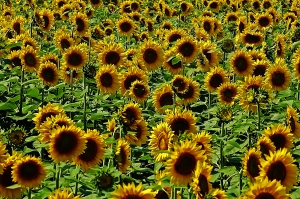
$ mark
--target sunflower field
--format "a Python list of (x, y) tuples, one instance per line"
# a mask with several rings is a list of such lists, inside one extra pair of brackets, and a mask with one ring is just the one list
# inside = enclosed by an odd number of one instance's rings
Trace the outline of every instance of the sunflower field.
[(300, 0), (112, 0), (0, 0), (0, 198), (9, 199), (209, 199), (300, 199), (300, 180), (299, 175), (300, 153), (300, 123), (299, 119), (300, 97)]

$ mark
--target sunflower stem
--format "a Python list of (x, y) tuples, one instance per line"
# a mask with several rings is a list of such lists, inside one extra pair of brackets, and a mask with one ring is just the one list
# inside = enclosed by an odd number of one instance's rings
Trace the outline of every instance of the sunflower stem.
[(31, 199), (31, 196), (32, 188), (29, 188), (28, 191), (28, 199)]
[(44, 100), (44, 94), (45, 96), (44, 90), (45, 88), (43, 83), (42, 88), (42, 94), (41, 105), (43, 108)]
[(76, 196), (78, 192), (78, 185), (79, 177), (79, 173), (76, 174), (76, 179), (75, 188), (74, 195)]
[(184, 66), (182, 59), (181, 61), (181, 66), (182, 72), (182, 76), (185, 76), (185, 64)]
[(22, 115), (22, 110), (23, 98), (23, 94), (24, 84), (23, 86), (24, 78), (24, 70), (22, 67), (21, 72), (21, 80), (20, 85), (21, 83), (20, 92), (20, 99), (19, 104), (20, 102), (19, 110), (19, 114)]
[[(73, 70), (70, 70), (70, 103), (74, 102), (73, 101)], [(70, 112), (70, 117), (72, 120), (72, 112)]]
[[(223, 141), (222, 139), (224, 135), (224, 124), (222, 121), (221, 126), (221, 134), (220, 138), (221, 136), (220, 147), (220, 169), (222, 169), (224, 165), (222, 164), (224, 163), (223, 160)], [(220, 185), (221, 189), (224, 189), (223, 182), (223, 174), (221, 171), (220, 178)]]
[(174, 91), (173, 96), (173, 112), (175, 112), (176, 106), (176, 95)]
[(56, 179), (55, 177), (56, 183), (56, 189), (60, 188), (59, 187), (60, 174), (61, 170), (58, 164), (57, 163), (56, 170)]
[(297, 91), (298, 91), (297, 96), (297, 100), (300, 100), (300, 91), (299, 93), (300, 86), (300, 82), (298, 82)]
[(239, 190), (241, 192), (239, 192), (241, 196), (242, 192), (243, 182), (242, 183), (243, 169), (241, 169), (239, 173)]
[(84, 94), (83, 98), (84, 98), (83, 104), (84, 102), (83, 106), (84, 110), (83, 111), (83, 120), (84, 130), (86, 133), (87, 129), (86, 114), (86, 104), (87, 106), (86, 99), (86, 90), (85, 92), (86, 84), (86, 78), (84, 72), (83, 75), (83, 86)]
[(260, 104), (258, 100), (257, 101), (257, 108), (258, 122), (258, 131), (260, 131), (261, 122), (260, 113)]

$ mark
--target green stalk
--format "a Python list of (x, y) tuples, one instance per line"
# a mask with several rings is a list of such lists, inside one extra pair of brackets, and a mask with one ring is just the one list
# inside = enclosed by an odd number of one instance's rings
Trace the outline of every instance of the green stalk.
[(185, 76), (185, 67), (182, 60), (181, 61), (181, 66), (182, 72), (182, 76)]
[(20, 103), (19, 110), (19, 114), (22, 115), (22, 108), (23, 98), (23, 94), (24, 84), (23, 86), (24, 78), (24, 70), (22, 67), (21, 72), (21, 80), (20, 85), (21, 83), (20, 94), (20, 98), (19, 105)]
[(298, 82), (297, 91), (298, 91), (297, 96), (297, 100), (300, 100), (300, 91), (299, 93), (300, 86), (300, 82)]
[(32, 188), (29, 188), (28, 191), (28, 199), (31, 199), (31, 196)]
[(45, 93), (44, 92), (45, 88), (43, 83), (42, 88), (42, 97), (41, 101), (42, 99), (41, 103), (41, 107), (43, 107), (44, 101), (44, 97)]
[(77, 173), (76, 176), (75, 191), (74, 193), (76, 197), (77, 194), (78, 192), (78, 185), (79, 177), (79, 173)]
[[(73, 70), (70, 70), (70, 92), (71, 90), (70, 96), (71, 94), (70, 103), (74, 102), (73, 101)], [(70, 117), (72, 120), (72, 112), (70, 112)]]
[(261, 124), (260, 111), (260, 104), (258, 100), (257, 101), (257, 107), (258, 121), (258, 131), (260, 131), (261, 127), (260, 129)]
[[(223, 159), (223, 140), (220, 141), (220, 169), (222, 169), (224, 165), (222, 164), (224, 164)], [(220, 185), (221, 189), (224, 189), (223, 182), (223, 173), (221, 173), (220, 176)], [(221, 126), (221, 134), (220, 132), (221, 136), (221, 140), (222, 139), (224, 135), (224, 124), (222, 121)]]
[(242, 194), (242, 190), (243, 184), (242, 179), (243, 173), (243, 169), (241, 169), (239, 173), (240, 174), (239, 177), (239, 186), (240, 196)]
[(56, 179), (55, 177), (56, 181), (56, 189), (60, 188), (59, 187), (59, 182), (61, 169), (57, 163), (56, 172)]
[(175, 112), (176, 106), (176, 95), (174, 91), (173, 98), (173, 112)]
[(84, 129), (85, 133), (87, 131), (87, 127), (86, 114), (86, 104), (87, 106), (86, 99), (86, 94), (85, 90), (86, 86), (86, 78), (84, 72), (83, 74), (83, 84), (84, 94), (83, 98), (84, 96), (83, 109), (84, 107), (83, 113), (83, 117)]

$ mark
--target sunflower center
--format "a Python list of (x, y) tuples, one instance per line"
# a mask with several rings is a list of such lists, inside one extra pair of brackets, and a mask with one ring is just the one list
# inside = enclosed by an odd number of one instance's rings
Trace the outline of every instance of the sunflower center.
[(284, 148), (286, 144), (286, 139), (284, 135), (280, 134), (275, 134), (271, 136), (270, 137), (271, 141), (273, 142), (276, 148), (277, 149)]
[(166, 16), (170, 16), (170, 12), (169, 9), (166, 8), (165, 10), (165, 14)]
[(84, 30), (85, 26), (85, 25), (84, 21), (80, 18), (76, 18), (77, 31), (80, 32)]
[(268, 145), (264, 143), (260, 143), (260, 150), (262, 153), (262, 155), (266, 155), (264, 154), (269, 155), (269, 150), (270, 152)]
[(201, 196), (205, 196), (209, 191), (209, 186), (206, 176), (201, 174), (199, 177), (198, 182), (199, 180), (198, 185), (200, 188), (200, 193), (203, 195)]
[(137, 120), (137, 114), (136, 116), (135, 109), (133, 108), (127, 108), (123, 114), (121, 115), (123, 115), (131, 122), (133, 122), (136, 118)]
[(175, 170), (181, 175), (188, 175), (192, 174), (195, 169), (197, 161), (194, 155), (187, 152), (183, 152), (178, 158), (174, 166), (175, 166)]
[(113, 81), (113, 79), (110, 73), (106, 72), (102, 74), (100, 78), (100, 80), (101, 84), (105, 87), (110, 87), (112, 85)]
[(122, 32), (129, 32), (132, 28), (132, 26), (129, 22), (125, 21), (126, 22), (122, 22), (120, 25), (120, 28)]
[(46, 120), (47, 118), (51, 118), (51, 116), (54, 116), (58, 114), (57, 112), (50, 112), (52, 111), (44, 113), (43, 113), (40, 119), (40, 124), (43, 124)]
[(167, 150), (168, 148), (168, 140), (163, 136), (159, 139), (158, 144), (159, 149), (163, 150)]
[(126, 152), (123, 147), (122, 149), (121, 147), (120, 154), (118, 156), (118, 162), (122, 164), (123, 166), (125, 164), (127, 160)]
[(175, 58), (172, 58), (169, 62), (168, 60), (168, 64), (172, 67), (170, 68), (177, 69), (181, 68), (182, 63), (180, 62), (182, 61), (177, 62), (176, 64), (172, 64), (172, 60)]
[(30, 161), (25, 162), (20, 165), (19, 167), (19, 171), (18, 176), (21, 176), (21, 178), (27, 181), (33, 180), (38, 178), (37, 177), (39, 176), (39, 172), (40, 168), (38, 164), (34, 161), (30, 160)]
[(278, 42), (278, 48), (276, 52), (278, 57), (279, 56), (282, 54), (282, 47), (280, 42)]
[(265, 27), (267, 27), (268, 26), (270, 22), (268, 18), (266, 17), (261, 17), (258, 22), (259, 22), (260, 26)]
[(14, 23), (13, 28), (16, 32), (18, 36), (20, 34), (21, 30), (21, 28), (20, 23)]
[(69, 8), (65, 8), (67, 9), (63, 10), (63, 16), (67, 18), (69, 18), (69, 13), (70, 9)]
[(91, 3), (94, 5), (98, 5), (100, 2), (100, 0), (91, 0)]
[(159, 99), (159, 103), (161, 107), (168, 105), (173, 105), (173, 94), (170, 92), (166, 92), (168, 93), (163, 93)]
[(21, 59), (19, 57), (15, 57), (11, 59), (11, 60), (13, 64), (13, 66), (21, 66)]
[(60, 41), (62, 49), (66, 49), (70, 47), (71, 45), (71, 44), (67, 39), (63, 39)]
[(131, 5), (131, 9), (134, 11), (138, 9), (139, 8), (139, 4), (136, 2), (132, 2)]
[(126, 90), (130, 89), (131, 86), (133, 82), (137, 81), (138, 79), (140, 81), (141, 80), (138, 76), (134, 75), (131, 75), (129, 76), (125, 79), (124, 84)]
[(157, 52), (153, 49), (151, 48), (147, 48), (149, 49), (146, 49), (143, 55), (143, 58), (145, 61), (146, 62), (149, 64), (151, 64), (155, 62), (157, 60), (158, 56)]
[(271, 193), (265, 192), (261, 192), (263, 193), (259, 193), (255, 198), (256, 199), (276, 199)]
[(203, 53), (208, 61), (210, 62), (212, 57), (210, 52), (209, 54), (208, 52), (210, 51), (208, 50), (203, 50)]
[(260, 6), (259, 1), (258, 3), (257, 1), (253, 3), (253, 7), (255, 10), (259, 9)]
[(185, 57), (189, 57), (194, 53), (195, 49), (193, 44), (189, 42), (184, 42), (183, 44), (179, 46), (179, 52)]
[(248, 63), (246, 59), (247, 58), (242, 57), (238, 57), (235, 61), (235, 64), (234, 64), (237, 70), (240, 72), (246, 71), (248, 67)]
[(98, 185), (99, 184), (101, 188), (106, 188), (110, 186), (113, 180), (111, 176), (107, 174), (103, 174), (99, 177), (98, 181)]
[(143, 197), (136, 195), (128, 195), (127, 194), (126, 199), (143, 199)]
[(141, 84), (137, 84), (133, 89), (133, 91), (134, 95), (138, 97), (142, 97), (146, 94), (146, 90), (145, 86)]
[(169, 43), (174, 42), (178, 40), (181, 39), (182, 36), (180, 34), (176, 33), (172, 34), (169, 38), (169, 42), (171, 42)]
[(31, 53), (27, 53), (25, 56), (25, 61), (26, 65), (31, 66), (29, 67), (34, 67), (36, 64), (37, 63), (36, 60), (35, 56)]
[(273, 85), (278, 86), (282, 86), (285, 82), (285, 74), (279, 71), (277, 71), (272, 74), (272, 78), (271, 80)]
[(46, 82), (50, 82), (54, 81), (55, 77), (55, 71), (51, 68), (45, 68), (43, 69), (42, 70), (42, 77)]
[(188, 7), (186, 3), (181, 3), (180, 7), (182, 11), (183, 12), (187, 11), (187, 9)]
[(171, 124), (171, 126), (170, 124), (171, 128), (174, 132), (174, 134), (178, 136), (180, 133), (184, 133), (185, 131), (189, 130), (189, 126), (190, 126), (188, 121), (186, 119), (179, 117), (177, 118), (175, 118)]
[(254, 178), (258, 176), (259, 174), (259, 167), (260, 163), (258, 159), (254, 156), (250, 156), (248, 161), (247, 162), (247, 170), (250, 175)]
[(296, 131), (296, 127), (295, 123), (296, 123), (294, 118), (292, 117), (290, 117), (289, 120), (289, 124), (291, 129), (291, 133), (294, 133), (295, 129)]
[(157, 199), (169, 199), (169, 198), (168, 194), (164, 191), (163, 190), (159, 190), (155, 197)]
[(223, 93), (225, 101), (227, 102), (231, 102), (234, 95), (234, 91), (230, 89), (226, 89)]
[(3, 172), (0, 176), (0, 184), (5, 187), (8, 187), (16, 183), (13, 182), (12, 175), (12, 166), (14, 165), (10, 165), (6, 167), (5, 167)]
[(255, 44), (259, 42), (260, 42), (261, 37), (259, 35), (249, 34), (250, 33), (246, 34), (245, 39), (246, 42), (250, 44)]
[(265, 65), (257, 65), (254, 70), (254, 75), (257, 76), (262, 75), (260, 76), (264, 77), (266, 70), (266, 69)]
[(209, 85), (214, 88), (218, 88), (223, 82), (223, 79), (221, 75), (219, 74), (215, 74), (210, 78)]
[(218, 3), (216, 2), (212, 2), (210, 5), (211, 10), (212, 9), (216, 9), (218, 7)]
[(186, 86), (187, 86), (185, 81), (182, 79), (176, 79), (173, 81), (173, 85), (179, 93), (180, 92), (181, 92), (185, 90)]
[(241, 22), (239, 24), (239, 31), (242, 32), (243, 32), (245, 28), (245, 24)]
[(50, 24), (50, 21), (48, 17), (47, 16), (43, 16), (44, 26), (43, 28), (47, 28)]
[(271, 7), (272, 6), (270, 2), (267, 1), (263, 3), (264, 10), (265, 9), (267, 9)]
[(236, 21), (237, 19), (238, 18), (234, 15), (230, 15), (228, 18), (229, 23), (231, 21)]
[(211, 28), (212, 28), (210, 22), (209, 21), (204, 21), (203, 26), (203, 27), (206, 32), (210, 32)]
[(73, 66), (79, 66), (83, 61), (83, 59), (80, 53), (74, 52), (72, 52), (68, 57), (68, 63)]
[(267, 172), (267, 176), (270, 181), (271, 179), (271, 181), (275, 179), (282, 182), (283, 181), (285, 180), (286, 174), (286, 168), (284, 164), (280, 161), (279, 161), (272, 163), (269, 168)]
[(119, 53), (114, 51), (111, 51), (107, 53), (105, 57), (105, 60), (107, 64), (110, 64), (117, 65), (121, 58), (120, 57)]
[(85, 162), (89, 162), (95, 160), (96, 154), (97, 156), (98, 149), (97, 145), (95, 141), (91, 139), (88, 139), (87, 143), (86, 144), (86, 148), (83, 154), (79, 155), (79, 158)]
[(105, 34), (108, 36), (112, 34), (112, 29), (110, 28), (106, 28), (105, 30)]
[(194, 91), (194, 87), (190, 85), (189, 85), (187, 90), (183, 95), (182, 93), (182, 98), (187, 99), (192, 98), (195, 92)]
[(54, 147), (59, 154), (68, 154), (73, 152), (77, 145), (77, 138), (75, 134), (74, 136), (74, 132), (71, 132), (66, 130), (62, 132), (61, 133), (58, 137), (55, 143), (55, 147)]

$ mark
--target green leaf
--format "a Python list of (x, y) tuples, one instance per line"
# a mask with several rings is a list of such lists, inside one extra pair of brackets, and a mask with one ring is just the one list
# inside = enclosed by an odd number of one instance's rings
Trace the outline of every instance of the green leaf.
[(236, 172), (236, 168), (233, 166), (227, 166), (219, 170), (220, 173), (228, 174), (231, 173)]
[(15, 47), (23, 45), (22, 44), (21, 40), (20, 42), (15, 43), (7, 45), (6, 48), (7, 49), (9, 49)]
[(39, 92), (38, 88), (31, 88), (33, 89), (28, 89), (29, 91), (27, 93), (28, 96), (34, 98), (41, 100), (41, 96)]
[(16, 189), (21, 187), (21, 185), (15, 184), (13, 185), (12, 185), (8, 187), (5, 188), (9, 189)]
[(180, 58), (176, 57), (173, 59), (172, 60), (172, 65), (179, 63), (181, 60)]
[(5, 82), (18, 82), (19, 81), (19, 77), (13, 76), (15, 77), (8, 78), (10, 79), (5, 80)]
[(237, 148), (241, 149), (240, 145), (236, 142), (231, 140), (229, 141), (227, 141), (227, 143)]
[(5, 102), (6, 103), (0, 103), (0, 110), (13, 110), (18, 107), (14, 104)]
[(90, 119), (93, 120), (98, 120), (103, 118), (104, 117), (108, 117), (110, 115), (109, 112), (103, 111), (104, 112), (94, 113), (92, 114)]
[(152, 158), (149, 154), (145, 156), (143, 156), (138, 160), (151, 160)]

